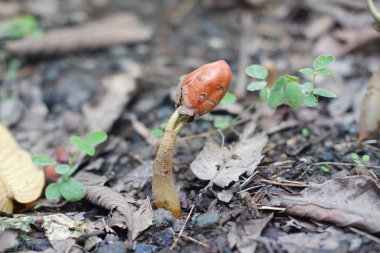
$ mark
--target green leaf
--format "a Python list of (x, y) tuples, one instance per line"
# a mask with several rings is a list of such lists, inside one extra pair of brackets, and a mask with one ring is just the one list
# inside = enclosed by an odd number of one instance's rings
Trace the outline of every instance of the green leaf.
[(187, 75), (188, 74), (184, 74), (179, 77), (179, 82), (182, 82)]
[(306, 128), (302, 128), (301, 131), (302, 136), (306, 138), (310, 136), (309, 130)]
[(55, 170), (57, 173), (62, 175), (67, 173), (70, 169), (69, 165), (65, 164), (58, 164), (55, 168)]
[(313, 90), (313, 94), (316, 95), (324, 97), (333, 98), (338, 97), (334, 93), (326, 89), (322, 88), (317, 88)]
[(36, 155), (32, 157), (32, 162), (37, 165), (40, 166), (44, 166), (53, 165), (57, 164), (56, 160), (50, 157), (42, 155)]
[(60, 191), (63, 197), (68, 201), (74, 202), (77, 201), (81, 200), (85, 195), (85, 186), (80, 182), (76, 180), (72, 179), (68, 179), (68, 180), (62, 182), (60, 186)]
[(316, 70), (316, 75), (324, 76), (328, 76), (333, 74), (334, 72), (332, 70), (328, 69), (322, 69), (317, 71)]
[(285, 91), (287, 101), (292, 108), (298, 108), (302, 106), (306, 97), (302, 90), (302, 86), (299, 84), (295, 82), (289, 82), (291, 83), (287, 83)]
[(105, 132), (101, 131), (97, 131), (89, 134), (86, 139), (86, 143), (90, 145), (95, 146), (104, 142), (107, 140), (108, 136)]
[(370, 156), (368, 155), (363, 155), (362, 158), (362, 160), (367, 162), (368, 161), (370, 160)]
[(352, 153), (351, 156), (354, 160), (358, 160), (359, 159), (359, 155), (356, 153)]
[(229, 127), (230, 123), (229, 120), (222, 118), (218, 118), (214, 120), (213, 123), (213, 124), (215, 128), (219, 128), (223, 129)]
[(313, 91), (314, 89), (314, 84), (311, 82), (307, 82), (303, 84), (304, 88), (304, 91), (307, 93), (309, 93)]
[(287, 83), (288, 82), (294, 82), (298, 83), (300, 82), (300, 78), (295, 76), (290, 75), (286, 75), (284, 76)]
[(324, 173), (329, 173), (330, 172), (330, 168), (328, 164), (325, 164), (324, 166), (323, 164), (321, 168)]
[(307, 96), (306, 97), (304, 103), (305, 106), (310, 107), (316, 107), (318, 103), (318, 99), (313, 95), (311, 94)]
[(318, 70), (323, 69), (327, 67), (332, 64), (335, 60), (335, 57), (330, 55), (321, 55), (316, 58), (313, 65), (315, 70)]
[(59, 199), (61, 195), (60, 190), (60, 183), (50, 183), (45, 190), (45, 193), (46, 199), (51, 201), (53, 200), (57, 200)]
[(235, 95), (229, 92), (227, 92), (223, 98), (220, 103), (223, 104), (234, 104), (232, 103), (236, 102), (237, 99)]
[(261, 100), (266, 101), (269, 99), (270, 92), (270, 88), (266, 87), (265, 88), (260, 90), (260, 96)]
[(151, 130), (150, 134), (155, 137), (159, 138), (163, 136), (164, 135), (164, 131), (161, 129), (154, 129), (152, 130)]
[(93, 156), (95, 153), (95, 149), (94, 147), (90, 145), (80, 137), (78, 136), (71, 136), (70, 138), (70, 142), (74, 145), (78, 147), (82, 152), (84, 152), (90, 156)]
[(264, 66), (260, 65), (253, 64), (255, 65), (253, 65), (248, 66), (245, 70), (246, 74), (252, 77), (259, 79), (264, 79), (268, 76), (268, 72), (266, 68)]
[(310, 75), (314, 75), (316, 73), (314, 69), (310, 68), (303, 68), (305, 69), (301, 69), (298, 71), (304, 74)]
[(277, 79), (272, 88), (268, 99), (268, 104), (271, 108), (275, 108), (285, 102), (285, 93), (286, 79), (282, 76)]
[(267, 83), (266, 81), (254, 81), (249, 84), (248, 83), (247, 90), (251, 91), (255, 91), (260, 90), (266, 87)]

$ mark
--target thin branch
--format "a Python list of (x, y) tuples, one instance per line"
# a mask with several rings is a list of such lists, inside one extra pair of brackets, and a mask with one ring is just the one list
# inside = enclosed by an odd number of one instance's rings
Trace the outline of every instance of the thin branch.
[(378, 27), (379, 30), (380, 28), (380, 13), (376, 8), (373, 2), (373, 0), (367, 0), (366, 3), (367, 1), (367, 6), (369, 10), (369, 11), (373, 17)]

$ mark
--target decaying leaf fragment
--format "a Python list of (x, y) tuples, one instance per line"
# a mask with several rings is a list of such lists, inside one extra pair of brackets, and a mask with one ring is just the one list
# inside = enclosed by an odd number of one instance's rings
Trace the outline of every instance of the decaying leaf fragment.
[(363, 141), (369, 139), (375, 139), (379, 136), (380, 132), (380, 67), (372, 76), (368, 87), (367, 92), (362, 102), (362, 105), (360, 117), (358, 124), (359, 141)]
[(262, 135), (240, 141), (231, 147), (232, 148), (221, 147), (211, 139), (207, 141), (204, 147), (195, 160), (191, 163), (190, 167), (192, 171), (199, 179), (206, 180), (210, 180), (217, 185), (224, 188), (234, 181), (239, 181), (239, 176), (246, 172), (252, 174), (263, 157), (262, 150), (268, 141), (267, 136)]
[(20, 148), (12, 135), (6, 127), (0, 124), (0, 211), (11, 213), (13, 212), (13, 199), (21, 203), (28, 203), (37, 199), (41, 194), (45, 181), (44, 175), (43, 171), (38, 169), (32, 162), (30, 154), (26, 151)]
[(313, 185), (297, 194), (289, 195), (276, 196), (272, 198), (271, 203), (278, 206), (285, 207), (287, 213), (303, 217), (308, 217), (320, 221), (330, 222), (342, 227), (353, 226), (371, 233), (376, 233), (380, 232), (380, 187), (372, 178), (365, 176), (353, 176), (349, 177), (332, 179), (321, 184)]

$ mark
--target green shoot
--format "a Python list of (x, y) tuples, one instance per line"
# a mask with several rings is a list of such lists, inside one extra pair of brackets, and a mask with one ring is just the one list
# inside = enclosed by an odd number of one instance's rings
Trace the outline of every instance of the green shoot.
[(364, 155), (361, 157), (356, 153), (352, 153), (351, 156), (353, 160), (354, 160), (358, 167), (365, 167), (367, 165), (370, 160), (370, 156), (368, 155)]

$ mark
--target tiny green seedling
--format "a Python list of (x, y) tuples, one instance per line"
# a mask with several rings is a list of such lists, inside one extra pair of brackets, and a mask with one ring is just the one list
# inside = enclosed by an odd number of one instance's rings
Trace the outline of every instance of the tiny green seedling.
[(332, 75), (333, 71), (327, 68), (335, 61), (334, 56), (326, 55), (316, 57), (312, 68), (306, 68), (299, 70), (302, 73), (313, 77), (311, 82), (300, 83), (300, 78), (294, 76), (286, 75), (280, 76), (275, 82), (272, 87), (268, 87), (266, 79), (268, 75), (268, 71), (264, 66), (258, 65), (251, 65), (246, 68), (245, 73), (256, 80), (247, 85), (247, 90), (252, 91), (260, 91), (260, 96), (262, 100), (266, 101), (270, 107), (275, 108), (283, 104), (287, 104), (293, 108), (299, 108), (302, 106), (313, 107), (317, 106), (319, 97), (333, 98), (337, 96), (334, 93), (326, 89), (320, 88), (314, 88), (314, 83), (316, 76), (325, 76)]
[(69, 160), (69, 164), (60, 164), (54, 159), (48, 156), (42, 155), (36, 155), (32, 157), (32, 161), (39, 166), (43, 166), (54, 165), (56, 173), (62, 175), (58, 182), (49, 184), (45, 191), (46, 198), (49, 200), (58, 200), (62, 196), (68, 201), (72, 201), (72, 202), (81, 200), (85, 195), (85, 187), (80, 181), (70, 178), (72, 174), (76, 171), (79, 165), (77, 160), (81, 152), (85, 153), (90, 156), (95, 156), (96, 146), (106, 141), (108, 137), (107, 134), (101, 131), (97, 131), (89, 134), (86, 138), (82, 138), (78, 136), (71, 136), (70, 141), (73, 145), (77, 146), (79, 150), (71, 156)]
[(353, 160), (354, 160), (358, 167), (365, 167), (368, 163), (370, 159), (370, 156), (368, 155), (364, 155), (361, 157), (356, 153), (352, 153), (351, 156)]
[(310, 133), (308, 129), (306, 128), (302, 128), (301, 131), (302, 136), (306, 138), (308, 138), (310, 135)]
[(330, 172), (330, 168), (329, 164), (324, 164), (321, 166), (321, 170), (325, 173), (329, 173)]

